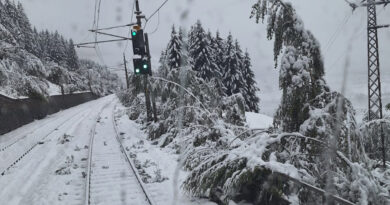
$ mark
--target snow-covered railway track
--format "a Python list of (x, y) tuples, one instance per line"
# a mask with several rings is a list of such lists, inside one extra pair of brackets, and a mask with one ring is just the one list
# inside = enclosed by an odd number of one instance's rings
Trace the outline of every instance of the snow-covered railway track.
[(117, 130), (114, 118), (114, 113), (115, 107), (112, 103), (108, 108), (103, 109), (100, 119), (91, 131), (89, 150), (87, 179), (86, 188), (86, 204), (118, 204), (153, 205), (152, 201), (139, 176), (132, 162), (126, 153)]
[[(14, 166), (27, 155), (35, 148), (39, 145), (43, 143), (50, 136), (62, 127), (66, 125), (69, 122), (76, 118), (86, 114), (87, 113), (91, 111), (87, 110), (86, 111), (72, 115), (64, 120), (57, 124), (54, 129), (52, 129), (41, 137), (36, 140), (28, 146), (11, 161), (8, 162), (7, 166), (4, 167), (2, 171), (1, 169), (0, 176), (4, 176), (6, 172)], [(26, 136), (20, 138), (6, 147), (3, 151), (11, 147), (26, 138)]]

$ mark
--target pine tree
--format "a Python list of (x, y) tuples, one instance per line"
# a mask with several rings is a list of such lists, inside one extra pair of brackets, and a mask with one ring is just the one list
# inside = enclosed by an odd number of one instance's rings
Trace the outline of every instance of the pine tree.
[[(67, 66), (68, 56), (69, 45), (68, 40), (65, 39), (64, 36), (60, 35), (60, 49), (59, 49), (61, 53), (59, 61), (61, 65), (66, 66)], [(74, 68), (69, 68), (70, 70)]]
[(167, 63), (170, 69), (177, 68), (175, 69), (180, 68), (180, 67), (182, 63), (182, 51), (181, 53), (182, 45), (182, 40), (179, 34), (178, 35), (174, 26), (172, 28), (171, 37), (170, 41), (169, 41), (166, 53)]
[(71, 38), (69, 41), (69, 44), (67, 50), (67, 64), (69, 68), (71, 71), (75, 71), (79, 69), (79, 65), (78, 58), (73, 41)]
[(44, 55), (44, 48), (42, 47), (41, 38), (41, 34), (36, 28), (35, 26), (33, 29), (34, 40), (35, 38), (34, 47), (35, 47), (34, 52), (32, 52), (34, 55), (41, 59), (43, 59)]
[(5, 12), (1, 19), (1, 22), (4, 27), (9, 31), (10, 31), (14, 39), (15, 39), (18, 41), (20, 41), (21, 40), (20, 35), (20, 31), (18, 23), (16, 20), (18, 15), (18, 12), (14, 3), (9, 1), (10, 0), (5, 0), (4, 5)]
[(39, 32), (39, 41), (40, 47), (42, 51), (42, 53), (40, 55), (42, 60), (46, 61), (49, 57), (50, 59), (49, 51), (49, 47), (50, 47), (52, 43), (50, 39), (51, 36), (50, 35), (48, 30), (43, 31)]
[(200, 21), (196, 21), (198, 22), (193, 26), (189, 36), (189, 52), (192, 63), (192, 69), (197, 72), (197, 76), (207, 81), (209, 81), (214, 78), (220, 78), (220, 75), (218, 67), (215, 62), (213, 58), (213, 51), (211, 45), (211, 43), (208, 38), (202, 26)]
[(12, 30), (9, 29), (12, 28), (12, 20), (13, 20), (9, 15), (8, 9), (7, 8), (7, 4), (3, 4), (1, 0), (0, 3), (0, 23), (11, 33), (5, 32), (1, 32), (1, 36), (0, 37), (2, 40), (3, 41), (12, 44), (16, 43), (12, 40), (14, 39), (12, 31)]
[(216, 37), (212, 39), (212, 45), (214, 49), (214, 55), (213, 57), (220, 73), (221, 75), (222, 77), (224, 72), (224, 71), (223, 67), (225, 51), (225, 44), (224, 40), (220, 37), (220, 34), (218, 30), (216, 33)]
[(246, 110), (251, 112), (255, 112), (258, 113), (259, 111), (259, 98), (257, 97), (257, 93), (259, 89), (256, 85), (255, 76), (252, 70), (252, 66), (250, 57), (248, 51), (246, 51), (245, 54), (243, 61), (243, 74), (245, 81), (245, 89), (243, 95), (245, 99), (246, 103)]
[(226, 43), (226, 51), (223, 66), (224, 71), (223, 76), (223, 82), (226, 88), (226, 94), (229, 96), (239, 93), (243, 93), (243, 90), (245, 86), (245, 83), (242, 71), (243, 60), (242, 51), (237, 42), (234, 42), (231, 34), (229, 34)]
[(49, 54), (52, 60), (57, 63), (62, 64), (66, 61), (66, 47), (64, 39), (61, 35), (60, 36), (57, 30), (55, 33), (51, 35), (51, 39), (52, 43), (48, 45), (50, 45), (49, 50)]
[(34, 39), (34, 36), (32, 28), (30, 23), (26, 15), (22, 5), (19, 1), (17, 7), (17, 16), (16, 20), (18, 23), (19, 27), (19, 31), (20, 41), (22, 45), (26, 50), (35, 54), (36, 48), (36, 39)]
[[(219, 78), (217, 79), (222, 80), (221, 65), (223, 63), (223, 60), (218, 61), (218, 56), (220, 51), (217, 43), (216, 42), (217, 40), (215, 39), (210, 31), (208, 31), (206, 35), (208, 46), (209, 44), (210, 50), (210, 58), (214, 64), (216, 72), (214, 78)], [(217, 64), (220, 63), (222, 63), (221, 64)], [(223, 57), (223, 52), (222, 55)]]

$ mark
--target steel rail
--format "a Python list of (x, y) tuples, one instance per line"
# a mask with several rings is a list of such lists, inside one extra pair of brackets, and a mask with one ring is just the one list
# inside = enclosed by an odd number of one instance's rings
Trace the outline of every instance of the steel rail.
[(90, 132), (90, 138), (88, 150), (87, 174), (86, 179), (87, 179), (86, 186), (85, 200), (85, 204), (88, 205), (91, 203), (90, 198), (90, 189), (91, 181), (92, 161), (93, 145), (96, 129), (97, 124), (103, 110), (107, 108), (107, 106), (111, 104), (112, 102), (111, 100), (110, 103), (108, 103), (105, 105), (103, 107), (99, 112), (96, 118), (95, 117), (95, 122)]
[[(104, 106), (102, 110), (99, 113), (93, 128), (90, 133), (89, 151), (88, 154), (88, 166), (87, 170), (88, 176), (85, 178), (87, 178), (86, 187), (85, 205), (90, 205), (91, 203), (91, 180), (93, 152), (93, 143), (95, 138), (96, 126), (98, 122), (98, 118), (102, 115), (101, 114), (106, 107), (112, 103), (114, 102), (112, 100), (111, 102)], [(143, 184), (141, 178), (138, 173), (129, 157), (127, 155), (123, 145), (120, 140), (119, 133), (117, 129), (117, 125), (116, 125), (114, 116), (115, 106), (112, 112), (112, 123), (115, 133), (115, 137), (117, 142), (118, 142), (121, 152), (124, 155), (126, 163), (130, 166), (131, 170), (134, 174), (136, 179), (146, 198), (147, 202), (151, 205), (155, 205)]]
[(116, 106), (115, 106), (112, 113), (112, 121), (117, 140), (120, 146), (122, 152), (125, 157), (126, 161), (127, 161), (131, 168), (131, 169), (135, 175), (138, 182), (147, 200), (150, 205), (155, 205), (150, 195), (148, 194), (146, 189), (133, 163), (130, 159), (128, 155), (127, 156), (126, 151), (120, 139), (119, 134), (115, 120), (115, 110)]

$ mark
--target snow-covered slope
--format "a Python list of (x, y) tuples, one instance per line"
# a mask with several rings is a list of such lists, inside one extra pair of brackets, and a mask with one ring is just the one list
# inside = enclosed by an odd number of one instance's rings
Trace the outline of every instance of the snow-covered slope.
[(67, 40), (57, 32), (41, 31), (39, 32), (32, 27), (27, 17), (21, 4), (16, 4), (10, 1), (5, 1), (4, 3), (0, 2), (0, 92), (5, 95), (14, 98), (19, 98), (23, 96), (39, 98), (45, 98), (50, 95), (60, 94), (62, 85), (65, 94), (92, 90), (95, 94), (104, 95), (112, 93), (119, 84), (117, 76), (112, 74), (105, 68), (95, 63), (83, 60), (79, 60), (72, 40)]
[(246, 121), (248, 125), (251, 129), (265, 129), (270, 127), (273, 126), (273, 118), (263, 114), (250, 112), (246, 112), (245, 114), (246, 118)]

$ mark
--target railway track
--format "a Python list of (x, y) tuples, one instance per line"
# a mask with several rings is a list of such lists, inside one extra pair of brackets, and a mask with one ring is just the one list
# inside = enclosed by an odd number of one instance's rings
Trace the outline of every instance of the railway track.
[(127, 155), (121, 141), (114, 118), (114, 114), (115, 106), (110, 105), (110, 109), (104, 108), (99, 115), (100, 117), (91, 131), (89, 147), (88, 166), (86, 188), (85, 204), (89, 205), (92, 204), (124, 204), (147, 205), (154, 205), (150, 196), (144, 186), (142, 181), (129, 157)]
[[(58, 124), (55, 128), (50, 130), (49, 132), (45, 134), (40, 138), (36, 140), (32, 143), (20, 154), (11, 162), (0, 172), (0, 176), (4, 176), (7, 171), (13, 167), (39, 145), (43, 143), (50, 136), (62, 127), (66, 125), (67, 125), (67, 123), (72, 121), (75, 118), (86, 114), (90, 112), (90, 110), (88, 110), (83, 112), (72, 115), (65, 120)], [(25, 138), (26, 138), (26, 136), (20, 138), (14, 142), (9, 145), (5, 150), (16, 144), (18, 142)]]

